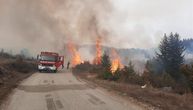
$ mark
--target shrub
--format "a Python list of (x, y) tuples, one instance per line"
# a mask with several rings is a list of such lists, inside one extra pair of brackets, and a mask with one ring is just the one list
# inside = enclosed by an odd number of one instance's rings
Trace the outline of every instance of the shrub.
[(164, 73), (160, 75), (155, 75), (151, 74), (150, 77), (150, 82), (152, 86), (157, 88), (168, 87), (174, 87), (175, 85), (175, 81), (169, 74), (165, 73)]
[(72, 72), (75, 73), (81, 73), (88, 72), (92, 69), (92, 65), (87, 61), (85, 61), (85, 62), (75, 66), (76, 67), (72, 68)]
[(101, 60), (103, 60), (100, 62), (102, 62), (101, 66), (102, 68), (103, 78), (107, 80), (108, 78), (109, 80), (112, 79), (113, 76), (111, 70), (111, 64), (109, 56), (105, 53), (104, 53)]
[(180, 69), (181, 73), (184, 74), (187, 81), (188, 85), (192, 92), (193, 92), (193, 65), (183, 65)]
[[(147, 62), (145, 71), (144, 72), (143, 76), (142, 76), (145, 82), (145, 83), (149, 83), (154, 87), (159, 88), (168, 87), (172, 87), (175, 93), (176, 92), (182, 94), (186, 92), (187, 92), (188, 89), (187, 80), (184, 76), (185, 75), (181, 74), (179, 79), (178, 80), (169, 74), (165, 72), (160, 73), (159, 71), (158, 73), (154, 71), (153, 73), (152, 68), (153, 68), (157, 67), (153, 65), (148, 62)], [(179, 70), (178, 73), (180, 73)], [(175, 74), (174, 72), (173, 74)]]
[(111, 80), (116, 81), (120, 79), (121, 75), (121, 70), (119, 68), (113, 73), (112, 78)]
[(134, 67), (131, 62), (130, 62), (128, 66), (125, 66), (122, 70), (122, 74), (121, 75), (125, 82), (129, 81), (130, 77), (135, 75), (136, 74), (134, 70)]
[(119, 81), (127, 83), (135, 84), (142, 85), (144, 84), (144, 81), (142, 77), (134, 71), (134, 66), (131, 61), (128, 66), (126, 66), (121, 70), (120, 71), (119, 76), (120, 74), (120, 78)]
[(113, 77), (111, 72), (106, 71), (106, 72), (103, 73), (103, 78), (106, 80), (111, 80), (112, 78)]

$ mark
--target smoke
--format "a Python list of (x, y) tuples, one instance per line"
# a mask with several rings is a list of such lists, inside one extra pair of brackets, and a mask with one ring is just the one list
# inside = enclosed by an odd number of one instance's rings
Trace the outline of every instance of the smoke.
[(119, 43), (120, 45), (118, 46), (128, 48), (128, 47), (132, 48), (133, 47), (144, 48), (157, 47), (158, 44), (163, 36), (164, 33), (177, 32), (184, 38), (187, 38), (193, 36), (193, 23), (191, 19), (193, 19), (193, 1), (191, 0), (157, 0), (150, 0), (146, 1), (136, 0), (111, 0), (113, 1), (114, 9), (111, 21), (110, 25), (112, 25), (113, 35), (117, 36), (118, 37), (115, 41), (113, 38), (111, 43), (115, 45)]
[(43, 50), (48, 50), (53, 51), (51, 50), (59, 51), (64, 49), (65, 43), (71, 40), (76, 43), (79, 44), (89, 43), (93, 43), (97, 37), (102, 37), (107, 41), (108, 28), (104, 24), (107, 19), (108, 21), (108, 16), (111, 12), (111, 3), (106, 0), (99, 0), (101, 1), (95, 0), (0, 0), (0, 33), (1, 47), (15, 48), (21, 48), (25, 47), (30, 49), (36, 52)]
[[(192, 30), (193, 26), (192, 0), (156, 0), (145, 1), (135, 0), (0, 0), (0, 47), (5, 48), (17, 49), (26, 48), (36, 55), (40, 51), (56, 51), (64, 53), (65, 43), (72, 40), (76, 44), (93, 44), (98, 37), (102, 37), (102, 43), (106, 45), (120, 48), (124, 47), (125, 48), (144, 48), (155, 47), (160, 41), (161, 37), (163, 37), (163, 33), (178, 32), (183, 36), (189, 37), (189, 35), (193, 35)], [(87, 54), (83, 57), (87, 56), (88, 52), (81, 52)]]
[[(193, 4), (192, 0), (150, 0), (146, 1), (136, 0), (0, 0), (0, 48), (11, 49), (13, 53), (19, 52), (22, 49), (26, 50), (20, 52), (29, 53), (24, 51), (29, 51), (34, 57), (41, 51), (53, 51), (58, 52), (65, 56), (66, 60), (70, 61), (70, 56), (66, 48), (68, 42), (72, 42), (75, 46), (80, 54), (82, 60), (87, 60), (92, 61), (95, 56), (95, 52), (94, 47), (89, 45), (86, 47), (79, 45), (88, 44), (94, 44), (98, 38), (101, 38), (102, 45), (118, 48), (146, 48), (157, 47), (164, 33), (177, 32), (184, 38), (187, 38), (193, 35), (193, 21), (192, 23), (193, 15)], [(132, 50), (119, 51), (123, 65), (127, 65), (131, 60), (135, 66), (135, 70), (141, 73), (143, 70), (145, 62), (155, 54), (152, 52), (144, 52), (140, 50)], [(187, 54), (185, 58), (192, 58), (192, 54)]]

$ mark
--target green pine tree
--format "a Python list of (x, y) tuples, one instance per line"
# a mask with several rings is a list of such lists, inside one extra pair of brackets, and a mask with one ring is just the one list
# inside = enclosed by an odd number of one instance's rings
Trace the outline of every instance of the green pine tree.
[(183, 54), (185, 50), (185, 48), (182, 43), (182, 42), (179, 37), (179, 34), (172, 34), (171, 32), (170, 36), (167, 36), (165, 35), (159, 46), (159, 53), (157, 53), (157, 59), (159, 59), (162, 64), (164, 68), (165, 72), (169, 73), (174, 79), (179, 80), (181, 76), (179, 72), (180, 66), (183, 64), (184, 60), (184, 56)]
[(112, 77), (111, 66), (111, 62), (109, 57), (105, 52), (102, 57), (101, 65), (104, 71), (103, 72), (103, 78), (106, 79), (111, 79)]

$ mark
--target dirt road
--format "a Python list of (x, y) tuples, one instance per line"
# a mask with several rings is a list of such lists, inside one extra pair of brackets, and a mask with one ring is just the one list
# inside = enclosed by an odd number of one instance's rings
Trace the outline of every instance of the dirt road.
[(89, 84), (83, 81), (78, 79), (69, 72), (61, 72), (57, 73), (36, 73), (21, 83), (11, 94), (2, 106), (0, 110), (142, 110), (142, 108), (135, 104), (125, 99), (123, 99), (117, 96), (115, 96), (100, 88)]

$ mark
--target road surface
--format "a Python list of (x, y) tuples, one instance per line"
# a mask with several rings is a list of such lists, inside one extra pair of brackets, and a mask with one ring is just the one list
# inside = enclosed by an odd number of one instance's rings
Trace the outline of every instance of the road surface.
[(72, 73), (68, 72), (60, 72), (58, 73), (36, 73), (22, 82), (11, 94), (2, 106), (0, 110), (142, 110), (142, 108), (135, 104), (125, 99), (123, 99), (117, 96), (115, 96), (100, 88), (101, 87), (96, 87), (76, 78)]

